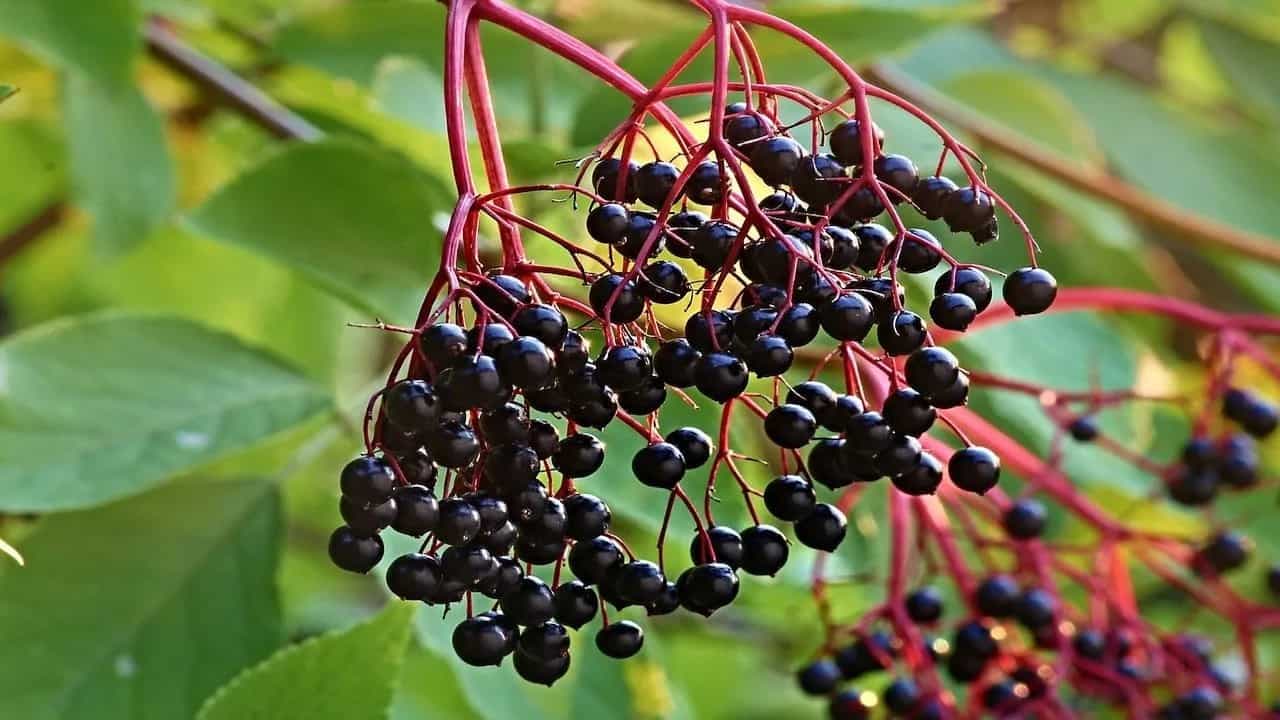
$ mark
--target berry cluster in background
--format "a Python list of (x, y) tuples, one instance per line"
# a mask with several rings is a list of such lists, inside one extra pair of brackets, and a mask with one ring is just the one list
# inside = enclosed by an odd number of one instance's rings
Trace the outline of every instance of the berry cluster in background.
[[(442, 265), (412, 326), (378, 325), (406, 339), (384, 387), (369, 400), (363, 453), (341, 470), (341, 525), (330, 538), (329, 555), (342, 569), (365, 574), (384, 560), (384, 533), (413, 537), (420, 546), (385, 562), (386, 587), (401, 599), (448, 607), (455, 653), (471, 666), (509, 665), (528, 682), (551, 685), (568, 672), (584, 627), (602, 655), (623, 660), (643, 651), (645, 617), (681, 612), (710, 617), (796, 558), (796, 544), (816, 551), (811, 590), (826, 634), (796, 675), (802, 691), (825, 697), (832, 720), (869, 717), (880, 707), (893, 718), (1072, 717), (1085, 701), (1127, 707), (1137, 716), (1194, 719), (1262, 714), (1253, 634), (1280, 626), (1280, 608), (1245, 599), (1222, 580), (1250, 557), (1251, 541), (1223, 525), (1195, 540), (1133, 528), (1080, 493), (1061, 469), (1064, 443), (1091, 443), (1159, 479), (1165, 499), (1188, 508), (1208, 507), (1219, 494), (1265, 488), (1258, 446), (1278, 425), (1274, 406), (1233, 379), (1242, 362), (1280, 371), (1252, 334), (1280, 334), (1280, 323), (1120, 292), (1064, 289), (1035, 261), (1036, 243), (1018, 214), (986, 182), (980, 158), (920, 110), (865, 81), (805, 32), (758, 10), (701, 0), (711, 25), (656, 85), (644, 87), (596, 52), (509, 7), (489, 2), (454, 3), (446, 47), (446, 100), (459, 202), (450, 222)], [(962, 333), (1051, 310), (1101, 308), (1158, 314), (1201, 329), (1211, 338), (1207, 398), (1178, 405), (1195, 414), (1193, 434), (1176, 460), (1146, 459), (1100, 429), (1096, 414), (1129, 402), (1170, 402), (1121, 389), (1070, 393), (965, 368), (944, 345)], [(635, 107), (563, 183), (507, 188), (482, 66), (472, 56), (470, 19), (491, 20), (561, 55), (631, 95)], [(880, 577), (885, 599), (872, 611), (850, 619), (830, 599), (824, 564), (849, 533), (846, 515), (875, 483), (886, 485), (892, 554)], [(1204, 638), (1148, 625), (1132, 597), (1132, 566), (1161, 579), (1234, 626), (1246, 671), (1227, 671)], [(836, 98), (769, 81), (747, 31), (755, 25), (784, 33), (830, 62), (846, 85)], [(972, 387), (1035, 396), (1059, 431), (1045, 460), (966, 407)], [(607, 485), (641, 484), (666, 517), (652, 555), (616, 531)], [(871, 118), (872, 99), (914, 117), (938, 135), (939, 157), (906, 158)], [(956, 245), (997, 242), (1002, 222), (1014, 226), (1029, 260), (1007, 272), (956, 260)], [(579, 212), (579, 230), (567, 236), (519, 214), (522, 195), (568, 192)], [(661, 411), (672, 403), (719, 406), (719, 427), (664, 426)], [(718, 524), (712, 511), (718, 486), (734, 488), (751, 520), (744, 528)], [(1058, 512), (1092, 530), (1070, 553), (1044, 537)], [(467, 156), (465, 87), (490, 190), (478, 191)], [(767, 459), (734, 448), (731, 427), (753, 422), (771, 445)], [(681, 122), (664, 101), (706, 96), (709, 124)], [(703, 51), (718, 58), (712, 82), (678, 83), (682, 71)], [(524, 246), (534, 238), (556, 248), (563, 264), (530, 260)], [(627, 457), (631, 478), (600, 478), (607, 455)], [(693, 521), (692, 538), (667, 537), (667, 524), (678, 509)], [(767, 462), (773, 479), (754, 485), (742, 469), (747, 462)], [(632, 444), (603, 443), (602, 429), (628, 427)], [(908, 211), (949, 231), (911, 227)], [(929, 273), (924, 296), (903, 280)], [(1002, 468), (1020, 478), (1015, 492), (1001, 485)], [(662, 142), (679, 147), (674, 161), (659, 157)], [(1280, 567), (1265, 580), (1280, 595)], [(673, 571), (672, 546), (689, 558)], [(482, 252), (490, 228), (499, 247)]]

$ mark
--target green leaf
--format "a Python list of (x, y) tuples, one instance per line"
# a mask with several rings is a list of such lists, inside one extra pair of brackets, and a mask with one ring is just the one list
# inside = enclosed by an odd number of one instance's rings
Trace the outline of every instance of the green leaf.
[(384, 319), (410, 323), (440, 257), (441, 237), (434, 214), (449, 211), (441, 187), (403, 158), (369, 146), (345, 140), (330, 140), (318, 143), (293, 145), (226, 185), (187, 219), (199, 233), (258, 252), (304, 273), (319, 286)]
[(1280, 63), (1280, 46), (1222, 23), (1206, 20), (1197, 24), (1202, 38), (1213, 57), (1223, 67), (1222, 75), (1238, 90), (1237, 98), (1244, 103), (1257, 105), (1270, 114), (1273, 123), (1280, 118), (1280, 81), (1269, 69)]
[(210, 698), (200, 710), (196, 720), (315, 720), (319, 718), (384, 718), (391, 704), (396, 681), (409, 639), (413, 607), (405, 603), (393, 603), (372, 619), (344, 631), (328, 634), (282, 650), (264, 662), (240, 675)]
[(191, 717), (203, 699), (239, 669), (270, 654), (280, 637), (274, 576), (280, 537), (279, 504), (274, 485), (262, 480), (183, 483), (102, 508), (49, 517), (23, 542), (26, 568), (7, 567), (0, 576), (0, 632), (7, 639), (0, 648), (0, 688), (7, 716), (29, 720), (96, 720)]
[(113, 87), (73, 73), (66, 78), (66, 118), (73, 187), (76, 198), (94, 218), (94, 234), (100, 249), (109, 254), (124, 251), (139, 243), (170, 214), (175, 204), (175, 181), (161, 121), (142, 95), (131, 85)]
[[(420, 647), (412, 642), (402, 669), (395, 700), (389, 715), (390, 720), (483, 720), (481, 716), (472, 708), (453, 674), (453, 670), (446, 661)], [(422, 678), (431, 678), (430, 683), (422, 682)]]
[(60, 320), (11, 337), (0, 345), (0, 506), (11, 511), (41, 511), (85, 507), (142, 491), (173, 475), (255, 443), (326, 408), (329, 399), (295, 371), (230, 337), (183, 320), (157, 316), (103, 314)]
[(139, 33), (140, 19), (133, 0), (96, 0), (87, 3), (82, 0), (0, 0), (0, 33), (22, 44), (57, 65), (80, 72), (101, 82), (121, 87), (128, 83), (134, 57), (140, 47)]
[(4, 158), (5, 171), (0, 174), (0, 196), (5, 199), (0, 205), (0, 233), (6, 232), (29, 220), (65, 193), (66, 178), (64, 152), (55, 129), (30, 120), (19, 120), (0, 123), (0, 157)]
[(10, 85), (0, 84), (0, 103), (12, 96), (17, 92), (17, 88)]

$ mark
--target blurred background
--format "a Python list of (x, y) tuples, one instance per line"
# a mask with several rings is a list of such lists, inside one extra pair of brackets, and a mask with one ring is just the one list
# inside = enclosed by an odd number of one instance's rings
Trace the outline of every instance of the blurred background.
[[(826, 708), (795, 690), (792, 670), (823, 641), (807, 586), (812, 553), (801, 551), (775, 581), (749, 580), (740, 602), (707, 623), (685, 614), (652, 620), (643, 656), (618, 664), (579, 641), (572, 673), (552, 690), (530, 688), (510, 673), (468, 669), (452, 656), (440, 610), (394, 611), (299, 654), (280, 649), (373, 616), (387, 600), (380, 579), (345, 575), (329, 566), (324, 543), (337, 518), (337, 469), (359, 449), (358, 421), (398, 342), (349, 322), (410, 322), (439, 260), (440, 230), (454, 202), (440, 105), (444, 6), (424, 0), (14, 0), (0, 5), (0, 534), (27, 562), (0, 561), (0, 718), (177, 718), (314, 717), (421, 719), (823, 717)], [(988, 160), (992, 182), (1025, 215), (1062, 286), (1118, 286), (1179, 296), (1225, 310), (1280, 311), (1275, 189), (1280, 173), (1280, 8), (1278, 0), (811, 0), (769, 4), (886, 84), (934, 109)], [(966, 365), (1060, 388), (1119, 387), (1195, 395), (1203, 386), (1199, 337), (1188, 329), (1144, 318), (1062, 313), (975, 334), (958, 345)], [(556, 161), (581, 157), (623, 118), (630, 105), (593, 79), (513, 36), (488, 27), (483, 40), (513, 182), (572, 181), (573, 169)], [(1071, 447), (1064, 461), (1075, 484), (1134, 523), (1199, 537), (1219, 524), (1244, 529), (1269, 559), (1280, 551), (1273, 496), (1227, 497), (1208, 518), (1151, 498), (1156, 481), (1095, 448)], [(682, 1), (531, 0), (517, 3), (612, 54), (642, 80), (654, 81), (703, 25)], [(831, 564), (837, 615), (850, 622), (881, 597), (885, 566), (882, 484), (851, 515), (851, 535)], [(1188, 420), (1167, 406), (1139, 403), (1103, 414), (1103, 430), (1156, 458), (1171, 458), (1188, 435)], [(663, 504), (631, 481), (621, 452), (596, 481), (635, 546), (652, 547)], [(1140, 605), (1153, 619), (1214, 637), (1224, 668), (1243, 673), (1229, 630), (1149, 577), (1139, 577)], [(971, 404), (1035, 450), (1045, 451), (1055, 430), (1031, 398), (975, 392)], [(833, 95), (836, 79), (800, 48), (765, 33), (756, 36), (771, 76)], [(294, 112), (297, 124), (273, 125), (211, 91), (210, 78), (227, 70)], [(939, 152), (924, 128), (878, 106), (889, 148), (931, 167)], [(581, 235), (583, 212), (538, 196), (520, 209), (571, 237)], [(1008, 224), (1003, 241), (959, 256), (1008, 270), (1026, 263)], [(716, 411), (679, 407), (668, 422), (714, 426)], [(1262, 559), (1239, 574), (1241, 592), (1262, 595)], [(1263, 637), (1261, 662), (1274, 689), (1280, 643)], [(676, 104), (697, 133), (708, 109), (702, 99)], [(175, 70), (191, 47), (218, 64)], [(235, 675), (269, 658), (270, 663), (205, 705)], [(1065, 541), (1084, 532), (1063, 517), (1052, 532)], [(734, 428), (739, 448), (760, 447), (752, 428)], [(711, 77), (704, 57), (684, 77)], [(692, 528), (674, 528), (679, 556)]]

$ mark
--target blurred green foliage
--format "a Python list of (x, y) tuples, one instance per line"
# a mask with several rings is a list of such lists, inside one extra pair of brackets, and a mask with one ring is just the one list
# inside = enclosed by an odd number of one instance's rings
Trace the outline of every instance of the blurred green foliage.
[[(7, 238), (46, 210), (58, 220), (0, 266), (0, 535), (24, 552), (28, 565), (0, 570), (0, 716), (7, 718), (328, 718), (463, 719), (819, 717), (823, 710), (794, 691), (790, 671), (819, 641), (802, 552), (774, 582), (748, 581), (742, 602), (707, 624), (682, 617), (655, 620), (642, 658), (622, 665), (600, 658), (590, 642), (577, 641), (572, 674), (553, 690), (529, 687), (510, 673), (468, 669), (453, 657), (439, 609), (387, 609), (379, 581), (342, 575), (326, 564), (324, 540), (337, 519), (336, 468), (358, 448), (357, 421), (393, 350), (382, 336), (347, 322), (409, 322), (437, 263), (443, 219), (453, 205), (439, 96), (444, 7), (425, 0), (0, 0), (0, 235)], [(1274, 179), (1280, 176), (1280, 6), (1272, 0), (1048, 0), (1000, 5), (982, 0), (793, 1), (772, 3), (775, 11), (812, 30), (853, 63), (890, 63), (1040, 147), (1086, 169), (1106, 169), (1161, 198), (1237, 227), (1275, 236)], [(989, 152), (992, 177), (1034, 227), (1048, 265), (1066, 285), (1114, 285), (1188, 296), (1222, 308), (1280, 311), (1277, 270), (1161, 233), (1029, 167)], [(1161, 322), (1073, 315), (1030, 320), (975, 336), (960, 346), (968, 365), (1064, 388), (1130, 386), (1195, 393), (1201, 384), (1191, 335)], [(620, 119), (628, 103), (557, 58), (496, 29), (482, 35), (514, 181), (571, 178), (554, 160), (580, 156)], [(654, 79), (700, 28), (701, 18), (675, 0), (531, 0), (521, 4), (616, 54), (641, 79)], [(152, 12), (174, 21), (186, 39), (250, 79), (329, 134), (314, 145), (283, 145), (146, 56), (141, 23)], [(1078, 486), (1112, 509), (1141, 507), (1140, 521), (1203, 533), (1203, 520), (1147, 499), (1155, 480), (1095, 450), (1069, 449), (1066, 464)], [(664, 508), (628, 478), (622, 452), (589, 484), (607, 496), (636, 546), (651, 546)], [(880, 488), (853, 510), (853, 535), (832, 564), (833, 576), (883, 578), (885, 543)], [(1141, 404), (1105, 415), (1103, 426), (1143, 451), (1169, 458), (1187, 430), (1171, 411)], [(977, 391), (973, 405), (1039, 452), (1049, 447), (1051, 428), (1033, 401)], [(772, 76), (830, 91), (836, 80), (799, 48), (764, 32), (757, 38)], [(926, 162), (934, 148), (925, 130), (887, 108), (878, 108), (892, 148)], [(1220, 515), (1253, 533), (1265, 556), (1280, 553), (1280, 535), (1263, 508), (1228, 502)], [(839, 617), (853, 619), (879, 596), (874, 581), (837, 583), (832, 592)], [(1161, 622), (1180, 623), (1187, 603), (1144, 577), (1142, 608)], [(521, 208), (549, 226), (577, 234), (582, 214), (543, 199)], [(1019, 261), (1019, 244), (1008, 240), (961, 257), (1006, 269)], [(707, 428), (718, 422), (713, 409), (692, 410), (676, 402), (665, 414)], [(734, 444), (748, 452), (761, 446), (753, 428), (734, 427)], [(691, 528), (675, 522), (670, 555), (680, 561)], [(1280, 646), (1271, 638), (1261, 648), (1264, 668), (1280, 664)], [(1258, 594), (1260, 573), (1244, 571), (1241, 589)], [(724, 519), (742, 522), (735, 499), (725, 494)], [(700, 115), (699, 100), (676, 103), (680, 111)], [(1231, 655), (1227, 629), (1210, 625), (1225, 649)], [(705, 58), (684, 74), (706, 78)], [(1062, 538), (1083, 531), (1062, 522)]]

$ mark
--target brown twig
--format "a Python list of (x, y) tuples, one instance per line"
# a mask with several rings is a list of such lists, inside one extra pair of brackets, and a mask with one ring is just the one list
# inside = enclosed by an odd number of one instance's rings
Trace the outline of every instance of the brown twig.
[(20, 226), (0, 239), (0, 266), (4, 265), (45, 232), (58, 224), (66, 212), (66, 204), (59, 200), (50, 204)]
[(985, 145), (990, 147), (1085, 193), (1117, 205), (1135, 217), (1155, 227), (1171, 231), (1176, 236), (1198, 246), (1224, 248), (1269, 263), (1280, 264), (1280, 240), (1238, 228), (1182, 209), (1162, 199), (1145, 192), (1108, 173), (1085, 169), (1070, 163), (1022, 138), (1017, 133), (986, 118), (888, 64), (875, 64), (866, 74), (880, 85), (959, 127)]
[(216, 97), (277, 137), (283, 139), (314, 141), (323, 136), (323, 132), (305, 119), (286, 108), (254, 86), (219, 63), (196, 51), (171, 32), (162, 20), (154, 19), (146, 23), (145, 34), (148, 49), (156, 59)]

